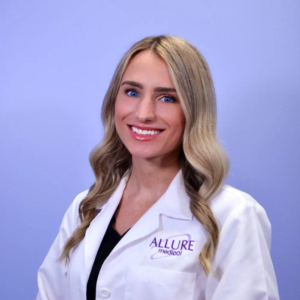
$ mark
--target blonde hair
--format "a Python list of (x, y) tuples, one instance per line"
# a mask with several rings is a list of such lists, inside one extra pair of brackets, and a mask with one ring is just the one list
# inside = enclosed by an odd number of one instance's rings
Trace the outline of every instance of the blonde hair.
[(210, 72), (206, 61), (196, 48), (182, 38), (171, 36), (146, 37), (132, 46), (122, 59), (117, 68), (105, 97), (102, 109), (102, 120), (104, 124), (105, 134), (102, 143), (90, 153), (90, 162), (95, 175), (95, 182), (87, 196), (79, 205), (79, 214), (81, 223), (66, 243), (59, 259), (68, 261), (70, 252), (75, 247), (84, 239), (86, 231), (96, 214), (96, 207), (108, 199), (116, 189), (122, 178), (131, 167), (132, 162), (131, 155), (119, 138), (114, 123), (114, 106), (117, 94), (119, 90), (123, 74), (130, 60), (139, 52), (150, 49), (167, 63), (171, 77), (176, 88), (185, 117), (185, 126), (181, 151), (179, 159), (186, 191), (191, 200), (190, 205), (191, 211), (196, 218), (206, 229), (208, 233), (208, 238), (199, 256), (200, 261), (207, 276), (211, 269), (211, 261), (218, 245), (219, 235), (219, 229), (208, 202), (220, 189), (229, 170), (229, 161), (225, 152), (218, 142), (216, 132), (216, 104), (214, 88)]

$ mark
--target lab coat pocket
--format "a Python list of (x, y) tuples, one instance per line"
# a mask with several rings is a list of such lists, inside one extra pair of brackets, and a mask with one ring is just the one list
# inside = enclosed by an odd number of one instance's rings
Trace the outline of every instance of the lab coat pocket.
[(189, 300), (193, 299), (196, 276), (196, 273), (180, 272), (161, 269), (145, 266), (134, 265), (129, 267), (127, 274), (127, 278), (125, 294), (125, 300), (143, 299), (144, 300), (161, 300), (172, 299), (181, 300), (179, 299)]

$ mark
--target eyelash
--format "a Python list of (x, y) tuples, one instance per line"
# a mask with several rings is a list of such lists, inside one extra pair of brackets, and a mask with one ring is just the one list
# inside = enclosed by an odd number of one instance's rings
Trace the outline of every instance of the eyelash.
[[(167, 94), (163, 95), (162, 95), (161, 99), (162, 98), (166, 97), (172, 99), (173, 102), (170, 103), (174, 103), (177, 102), (176, 98), (174, 96)], [(130, 97), (128, 94), (130, 92), (134, 92), (138, 94), (138, 92), (134, 89), (130, 88), (132, 89), (127, 89), (125, 90), (125, 94), (126, 94)]]

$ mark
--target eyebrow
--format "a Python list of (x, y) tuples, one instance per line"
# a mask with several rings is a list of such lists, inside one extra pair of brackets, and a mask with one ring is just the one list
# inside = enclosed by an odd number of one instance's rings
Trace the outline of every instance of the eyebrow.
[[(156, 92), (176, 92), (176, 89), (174, 88), (161, 87), (157, 87), (153, 90)], [(126, 84), (142, 89), (143, 89), (143, 85), (137, 82), (133, 81), (126, 81), (122, 82), (121, 86), (125, 85)]]

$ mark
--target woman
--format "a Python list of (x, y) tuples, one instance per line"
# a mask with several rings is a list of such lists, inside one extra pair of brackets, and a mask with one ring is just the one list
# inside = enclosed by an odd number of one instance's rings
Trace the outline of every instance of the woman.
[(92, 152), (90, 160), (96, 178), (95, 183), (90, 189), (77, 196), (64, 216), (59, 233), (38, 273), (39, 292), (37, 299), (49, 300), (64, 299), (154, 299), (159, 300), (172, 299), (241, 300), (279, 299), (275, 276), (269, 252), (271, 235), (270, 223), (264, 210), (251, 196), (223, 183), (228, 171), (228, 159), (216, 138), (216, 107), (214, 90), (210, 72), (206, 62), (196, 48), (181, 38), (170, 36), (147, 37), (135, 44), (126, 54), (118, 66), (103, 103), (102, 114), (105, 130), (105, 135), (101, 145)]

